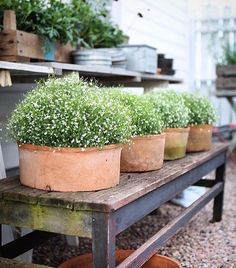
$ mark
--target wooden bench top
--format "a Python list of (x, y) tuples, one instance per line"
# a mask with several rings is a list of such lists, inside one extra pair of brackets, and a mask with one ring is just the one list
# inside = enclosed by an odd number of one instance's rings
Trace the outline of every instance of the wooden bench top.
[(178, 160), (165, 162), (163, 168), (157, 171), (142, 173), (127, 173), (121, 174), (120, 184), (110, 189), (93, 192), (68, 192), (64, 193), (60, 192), (48, 192), (27, 187), (20, 185), (19, 178), (3, 179), (5, 180), (0, 181), (0, 200), (7, 200), (40, 205), (61, 207), (72, 210), (82, 210), (105, 211), (109, 211), (116, 210), (159, 187), (173, 180), (179, 176), (187, 172), (224, 152), (228, 149), (228, 144), (224, 143), (217, 143), (219, 144), (214, 144), (211, 150), (206, 152), (187, 154), (186, 157)]

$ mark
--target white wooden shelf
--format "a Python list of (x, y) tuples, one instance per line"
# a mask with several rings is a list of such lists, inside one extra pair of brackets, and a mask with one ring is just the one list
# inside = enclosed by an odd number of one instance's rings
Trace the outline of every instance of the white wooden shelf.
[(236, 87), (235, 89), (229, 90), (228, 89), (216, 90), (215, 95), (217, 97), (236, 97)]
[(10, 70), (11, 76), (14, 82), (22, 83), (33, 82), (41, 77), (52, 75), (61, 76), (73, 71), (78, 72), (81, 76), (88, 77), (93, 77), (104, 83), (121, 84), (133, 86), (145, 86), (145, 84), (156, 84), (165, 82), (168, 83), (180, 83), (183, 81), (173, 76), (163, 75), (149, 74), (126, 70), (118, 68), (107, 67), (101, 66), (86, 66), (74, 64), (69, 64), (54, 62), (21, 63), (16, 63), (10, 62), (0, 61), (0, 69)]

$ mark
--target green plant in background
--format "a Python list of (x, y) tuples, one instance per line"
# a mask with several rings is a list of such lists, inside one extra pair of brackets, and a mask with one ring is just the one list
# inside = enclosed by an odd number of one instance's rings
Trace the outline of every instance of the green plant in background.
[(3, 10), (15, 10), (16, 14), (17, 22), (17, 29), (37, 34), (43, 38), (46, 42), (46, 43), (58, 41), (65, 44), (65, 43), (69, 42), (74, 45), (77, 43), (79, 37), (79, 33), (77, 25), (78, 19), (72, 5), (63, 2), (59, 0), (49, 0), (45, 2), (45, 0), (0, 0), (0, 29), (4, 28), (2, 24), (3, 20)]
[(86, 82), (79, 79), (78, 75), (73, 74), (63, 78), (51, 78), (46, 81), (38, 83), (37, 87), (26, 95), (24, 100), (16, 107), (9, 120), (8, 126), (10, 137), (21, 143), (26, 143), (56, 147), (81, 147), (83, 148), (97, 146), (101, 147), (108, 144), (126, 143), (132, 135), (131, 120), (128, 109), (119, 102), (107, 97), (97, 86), (90, 82)]
[(189, 110), (184, 104), (184, 100), (182, 96), (178, 93), (172, 90), (159, 89), (161, 90), (155, 92), (151, 92), (145, 95), (145, 96), (148, 100), (154, 104), (156, 111), (156, 113), (160, 115), (164, 123), (165, 128), (186, 128), (189, 122)]
[(228, 42), (227, 44), (223, 46), (223, 54), (224, 64), (236, 64), (236, 48), (234, 45), (232, 48)]
[(216, 120), (217, 118), (215, 109), (211, 102), (205, 97), (190, 93), (182, 93), (183, 99), (184, 97), (184, 102), (186, 106), (189, 110), (189, 125), (209, 124), (213, 124)]
[(69, 42), (73, 45), (76, 45), (80, 39), (82, 46), (91, 47), (113, 47), (124, 42), (124, 34), (118, 27), (112, 24), (107, 10), (103, 4), (99, 9), (94, 10), (88, 0), (73, 0), (69, 2), (64, 2), (60, 0), (0, 0), (0, 31), (3, 27), (3, 10), (15, 10), (17, 21), (17, 28), (20, 30), (37, 34), (45, 40), (47, 49), (50, 42), (59, 41), (64, 44)]
[(118, 28), (119, 27), (113, 24), (110, 17), (107, 9), (105, 3), (100, 4), (96, 9), (93, 9), (89, 1), (79, 0), (72, 0), (73, 9), (76, 12), (79, 24), (79, 31), (81, 44), (86, 47), (93, 48), (100, 48), (104, 47), (105, 48), (114, 47), (124, 42), (125, 37), (123, 31)]
[(147, 99), (142, 96), (135, 95), (125, 92), (118, 88), (118, 89), (111, 88), (107, 90), (109, 97), (120, 102), (129, 109), (131, 115), (132, 121), (133, 136), (139, 136), (156, 134), (160, 134), (163, 130), (163, 122), (160, 117), (157, 113), (152, 103), (150, 103)]

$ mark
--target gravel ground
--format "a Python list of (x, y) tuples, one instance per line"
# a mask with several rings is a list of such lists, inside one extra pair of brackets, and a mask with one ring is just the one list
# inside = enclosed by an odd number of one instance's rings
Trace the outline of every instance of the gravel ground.
[[(236, 175), (236, 163), (229, 162), (227, 168), (227, 175), (224, 204), (224, 209), (223, 220), (218, 223), (210, 223), (212, 216), (212, 201), (189, 223), (180, 232), (167, 242), (165, 246), (159, 249), (158, 253), (174, 258), (180, 261), (184, 268), (236, 268)], [(117, 248), (124, 249), (137, 249), (141, 244), (169, 221), (177, 216), (181, 212), (182, 208), (168, 202), (158, 209), (154, 215), (149, 215), (120, 234), (117, 238)], [(57, 236), (34, 250), (33, 261), (36, 263), (55, 266), (72, 257), (81, 254), (91, 252), (91, 240), (82, 238), (81, 237), (79, 247), (68, 246), (64, 236)]]

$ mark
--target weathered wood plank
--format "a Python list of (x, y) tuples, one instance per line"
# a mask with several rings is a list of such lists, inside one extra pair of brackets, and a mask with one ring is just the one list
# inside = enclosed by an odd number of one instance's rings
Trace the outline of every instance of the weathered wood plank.
[(76, 211), (70, 210), (66, 208), (59, 208), (53, 207), (41, 206), (34, 204), (27, 204), (20, 202), (10, 201), (6, 200), (2, 201), (0, 199), (0, 216), (2, 224), (9, 224), (21, 227), (28, 227), (36, 230), (40, 230), (58, 233), (63, 234), (74, 235), (84, 237), (91, 237), (91, 232), (92, 216), (90, 212)]
[(4, 10), (3, 27), (4, 30), (15, 30), (17, 29), (16, 22), (16, 16), (14, 11), (12, 10)]
[(232, 89), (236, 90), (236, 77), (220, 77), (216, 79), (216, 88), (219, 89), (229, 89), (234, 90)]
[(18, 186), (11, 189), (9, 189), (5, 192), (2, 193), (4, 201), (5, 200), (18, 201), (33, 204), (37, 204), (38, 200), (37, 197), (41, 196), (41, 195), (46, 193), (45, 191), (31, 188), (21, 185)]
[(14, 177), (0, 180), (0, 199), (3, 198), (3, 192), (7, 190), (12, 189), (20, 185), (19, 177), (17, 176)]
[[(10, 62), (0, 61), (0, 69), (5, 69), (15, 71), (20, 71), (25, 73), (25, 74), (34, 72), (32, 73), (47, 74), (53, 74), (54, 72), (52, 67), (44, 66), (39, 65), (39, 66), (32, 64), (16, 63)], [(0, 48), (1, 50), (1, 46), (0, 44)], [(1, 38), (1, 34), (0, 36)]]
[(8, 259), (0, 257), (0, 268), (51, 268), (48, 266), (34, 264), (26, 263), (20, 261)]
[(226, 89), (220, 90), (221, 89), (215, 91), (215, 96), (220, 97), (224, 97), (228, 98), (235, 97), (236, 95), (236, 90), (228, 90)]
[(236, 65), (217, 65), (216, 68), (216, 72), (217, 76), (222, 77), (232, 76), (236, 76)]

